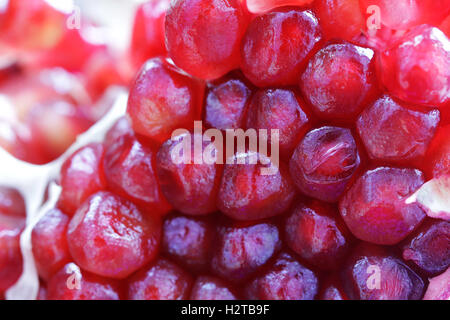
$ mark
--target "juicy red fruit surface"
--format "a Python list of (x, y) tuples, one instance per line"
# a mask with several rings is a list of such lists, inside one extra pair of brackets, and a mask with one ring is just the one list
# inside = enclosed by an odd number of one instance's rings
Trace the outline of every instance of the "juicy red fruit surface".
[(184, 1), (174, 1), (166, 15), (165, 29), (166, 35), (166, 45), (169, 55), (174, 61), (177, 66), (196, 77), (209, 80), (218, 78), (239, 66), (239, 45), (248, 23), (247, 13), (239, 0), (186, 0)]
[(289, 156), (298, 142), (304, 135), (309, 128), (309, 118), (306, 112), (304, 111), (305, 107), (303, 102), (295, 91), (284, 89), (267, 89), (257, 91), (252, 97), (247, 116), (247, 128), (260, 129), (266, 129), (268, 134), (268, 143), (271, 143), (272, 130), (279, 130), (279, 141), (280, 151), (282, 155)]
[(411, 233), (422, 221), (425, 217), (425, 213), (416, 203), (406, 204), (405, 200), (417, 190), (424, 182), (423, 174), (419, 170), (382, 167), (368, 171), (358, 179), (355, 183), (346, 193), (339, 203), (340, 212), (346, 224), (354, 235), (359, 239), (377, 244), (390, 245), (397, 244)]
[(256, 85), (261, 87), (272, 86), (292, 85), (297, 83), (300, 74), (308, 57), (321, 39), (321, 30), (317, 19), (311, 11), (307, 10), (303, 11), (298, 9), (288, 8), (279, 8), (271, 12), (258, 17), (253, 20), (249, 26), (242, 42), (241, 51), (241, 68), (246, 77)]
[(357, 247), (346, 263), (342, 275), (342, 280), (346, 292), (351, 299), (358, 300), (417, 300), (421, 299), (424, 288), (424, 281), (400, 260), (387, 252), (385, 248), (365, 243), (363, 243)]
[(188, 298), (193, 282), (192, 277), (186, 272), (168, 260), (160, 259), (152, 264), (144, 268), (130, 278), (128, 282), (128, 299), (133, 300), (184, 300)]
[(347, 43), (341, 44), (332, 44), (322, 49), (310, 60), (308, 65), (300, 80), (300, 87), (305, 98), (311, 105), (316, 115), (323, 119), (328, 120), (352, 121), (369, 101), (373, 98), (376, 91), (375, 73), (373, 60), (374, 54), (373, 50), (357, 46)]
[[(255, 154), (251, 152), (243, 153), (238, 152), (229, 163), (225, 164), (217, 201), (217, 206), (222, 213), (236, 220), (256, 220), (271, 217), (280, 214), (289, 208), (295, 194), (294, 187), (288, 174), (287, 169), (282, 162), (278, 168), (268, 159), (260, 154)], [(251, 160), (254, 155), (256, 158), (269, 160), (269, 165), (262, 165), (261, 163), (251, 164)], [(269, 174), (264, 175), (262, 170), (267, 169)], [(237, 163), (238, 159), (243, 161), (244, 164)]]
[(175, 129), (184, 128), (188, 129), (192, 127), (194, 120), (198, 119), (200, 115), (201, 104), (203, 97), (203, 86), (196, 80), (186, 75), (179, 72), (176, 68), (160, 58), (155, 58), (146, 62), (138, 74), (134, 84), (131, 87), (128, 103), (127, 115), (131, 120), (132, 126), (135, 132), (159, 142), (167, 140)]
[(334, 127), (323, 127), (309, 132), (299, 144), (292, 155), (289, 166), (292, 177), (299, 190), (305, 194), (323, 201), (330, 202), (336, 202), (342, 194), (356, 172), (360, 164), (360, 158), (356, 143), (349, 129)]
[(219, 240), (213, 257), (211, 261), (213, 272), (225, 279), (229, 281), (239, 282), (246, 279), (267, 263), (281, 248), (281, 241), (278, 229), (275, 225), (267, 223), (261, 223), (247, 226), (227, 226), (219, 227)]
[(339, 268), (340, 264), (350, 248), (350, 234), (347, 228), (339, 218), (339, 213), (332, 206), (321, 203), (318, 201), (313, 201), (308, 204), (300, 204), (294, 208), (292, 212), (288, 217), (285, 223), (285, 235), (287, 245), (303, 259), (308, 262), (321, 269), (330, 270), (335, 270)]
[(26, 217), (26, 212), (25, 203), (23, 198), (21, 194), (15, 189), (7, 187), (0, 187), (0, 215), (5, 215), (17, 217)]
[(149, 215), (144, 216), (134, 204), (120, 197), (108, 192), (99, 192), (90, 197), (77, 211), (69, 224), (67, 235), (69, 250), (76, 263), (86, 270), (101, 276), (121, 279), (125, 278), (155, 258), (158, 252), (161, 232), (159, 222)]
[(365, 145), (371, 159), (405, 163), (423, 158), (438, 126), (440, 118), (440, 112), (435, 109), (427, 112), (413, 111), (398, 103), (388, 96), (384, 96), (376, 101), (372, 106), (368, 108), (362, 113), (357, 122), (358, 131)]
[(191, 300), (237, 300), (237, 297), (227, 285), (225, 282), (218, 278), (211, 277), (207, 276), (204, 276), (197, 278), (194, 284), (192, 290), (190, 297)]

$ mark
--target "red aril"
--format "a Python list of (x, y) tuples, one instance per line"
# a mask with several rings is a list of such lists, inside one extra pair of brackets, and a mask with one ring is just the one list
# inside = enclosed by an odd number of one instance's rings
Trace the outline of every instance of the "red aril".
[(305, 98), (311, 105), (314, 113), (322, 119), (336, 121), (351, 122), (375, 96), (376, 92), (376, 82), (374, 66), (374, 51), (370, 49), (357, 46), (347, 43), (341, 44), (332, 44), (320, 50), (309, 62), (307, 67), (300, 80), (300, 87)]
[(67, 234), (67, 238), (70, 252), (76, 263), (85, 270), (101, 276), (120, 279), (127, 277), (154, 259), (158, 253), (161, 231), (159, 222), (149, 215), (144, 216), (134, 204), (120, 197), (108, 192), (99, 192), (90, 197), (76, 212), (69, 224)]
[(340, 280), (335, 276), (329, 276), (321, 286), (322, 288), (318, 298), (321, 300), (348, 300), (348, 298), (345, 293), (343, 289), (343, 287)]
[(62, 189), (60, 197), (58, 201), (58, 207), (63, 210), (66, 214), (73, 215), (80, 205), (90, 196), (95, 193), (104, 189), (106, 184), (103, 169), (103, 161), (104, 149), (102, 145), (97, 143), (92, 143), (80, 149), (64, 162), (61, 171), (61, 176), (60, 181)]
[(186, 300), (189, 296), (193, 281), (191, 276), (176, 265), (165, 259), (160, 259), (144, 268), (132, 276), (128, 281), (128, 300)]
[(349, 129), (334, 127), (324, 127), (314, 130), (308, 133), (299, 144), (292, 155), (289, 166), (291, 175), (294, 182), (301, 192), (309, 196), (328, 202), (336, 202), (342, 194), (354, 176), (360, 164), (360, 158), (356, 143)]
[(238, 299), (226, 283), (221, 279), (208, 276), (200, 276), (194, 283), (190, 297), (191, 300), (236, 300)]
[(71, 261), (71, 259), (68, 247), (66, 234), (69, 221), (69, 217), (56, 208), (46, 213), (33, 228), (31, 238), (32, 250), (38, 272), (41, 278), (48, 280), (54, 274)]
[(208, 80), (218, 78), (239, 66), (239, 47), (248, 23), (249, 18), (245, 9), (239, 0), (180, 0), (173, 2), (166, 16), (165, 27), (166, 45), (169, 56), (179, 67), (195, 77)]
[(439, 124), (440, 118), (440, 113), (436, 109), (425, 112), (410, 110), (405, 106), (395, 101), (390, 96), (384, 96), (379, 99), (370, 107), (364, 110), (357, 122), (357, 128), (371, 159), (405, 164), (423, 158)]
[(177, 69), (160, 58), (155, 58), (146, 62), (140, 71), (134, 83), (131, 87), (128, 103), (127, 113), (131, 121), (133, 128), (137, 133), (160, 142), (167, 140), (175, 129), (183, 128), (190, 129), (193, 127), (194, 123), (200, 116), (200, 110), (203, 97), (203, 86), (196, 80), (184, 74), (180, 73)]
[(436, 178), (445, 174), (450, 174), (450, 142), (449, 138), (450, 134), (450, 124), (439, 128), (434, 138), (431, 143), (424, 161), (424, 165), (426, 169), (427, 176), (430, 178)]
[(271, 10), (278, 7), (287, 6), (305, 6), (310, 4), (315, 0), (245, 0), (249, 11), (255, 14), (260, 14)]
[(254, 84), (260, 87), (273, 86), (293, 85), (297, 83), (300, 74), (307, 60), (317, 46), (322, 37), (318, 20), (311, 11), (292, 8), (280, 8), (256, 18), (250, 23), (241, 45), (241, 68), (246, 77)]
[(122, 296), (120, 284), (117, 281), (97, 276), (81, 269), (75, 263), (70, 263), (66, 265), (49, 280), (47, 290), (47, 300), (120, 300)]
[(359, 178), (341, 199), (339, 204), (340, 212), (351, 232), (359, 239), (377, 244), (388, 245), (393, 245), (398, 243), (410, 234), (422, 221), (425, 217), (425, 212), (416, 204), (405, 204), (406, 199), (414, 193), (424, 182), (423, 174), (419, 170), (381, 167), (374, 170), (368, 171)]
[(15, 217), (26, 217), (26, 209), (24, 199), (20, 193), (20, 192), (13, 188), (0, 186), (0, 215), (10, 216)]

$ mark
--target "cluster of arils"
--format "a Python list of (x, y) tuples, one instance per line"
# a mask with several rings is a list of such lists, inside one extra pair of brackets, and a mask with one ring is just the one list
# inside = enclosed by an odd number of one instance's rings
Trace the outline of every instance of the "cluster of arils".
[[(83, 146), (64, 163), (59, 182), (63, 190), (56, 206), (33, 227), (32, 248), (41, 281), (40, 299), (423, 299), (448, 299), (450, 295), (450, 221), (430, 218), (420, 205), (406, 200), (428, 180), (450, 175), (450, 42), (443, 30), (448, 32), (450, 7), (446, 1), (328, 0), (267, 1), (213, 0), (157, 0), (144, 4), (137, 13), (132, 49), (134, 60), (144, 62), (130, 90), (127, 115), (111, 128), (103, 142)], [(203, 121), (204, 129), (279, 129), (280, 162), (254, 150), (238, 150), (222, 164), (204, 161), (176, 162), (173, 157), (189, 140), (194, 160), (198, 132), (193, 131), (195, 121)], [(20, 274), (21, 257), (17, 240), (24, 219), (6, 210), (1, 216), (0, 233), (0, 292), (8, 288)], [(366, 24), (368, 8), (375, 8), (375, 28)], [(177, 128), (189, 130), (176, 137), (170, 137)], [(278, 169), (266, 176), (262, 169), (274, 166)], [(5, 193), (4, 199), (15, 199), (13, 192)], [(203, 140), (203, 148), (218, 146)], [(260, 162), (252, 163), (255, 153)]]

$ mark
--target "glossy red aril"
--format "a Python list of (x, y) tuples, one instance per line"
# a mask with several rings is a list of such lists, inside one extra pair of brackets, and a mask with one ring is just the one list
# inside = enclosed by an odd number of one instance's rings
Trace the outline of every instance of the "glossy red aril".
[(359, 0), (316, 0), (314, 3), (314, 10), (321, 24), (325, 39), (341, 39), (349, 41), (356, 41), (366, 26), (364, 17), (360, 10)]
[(406, 204), (405, 200), (415, 192), (424, 182), (423, 174), (419, 170), (381, 167), (374, 170), (368, 171), (357, 180), (353, 186), (349, 189), (341, 200), (339, 205), (341, 214), (351, 232), (359, 239), (377, 244), (390, 245), (396, 244), (409, 235), (422, 221), (425, 217), (425, 212), (416, 204)]
[(243, 0), (245, 1), (250, 12), (257, 14), (263, 13), (278, 7), (287, 6), (305, 6), (310, 4), (315, 0)]
[(246, 77), (256, 85), (261, 87), (272, 86), (292, 85), (296, 84), (303, 68), (307, 60), (321, 39), (321, 32), (318, 20), (311, 11), (292, 8), (280, 8), (265, 14), (254, 19), (249, 26), (241, 45), (241, 68)]
[(15, 217), (26, 217), (26, 209), (24, 200), (21, 194), (17, 190), (13, 188), (0, 186), (0, 215), (5, 215)]
[(440, 118), (440, 112), (436, 109), (425, 112), (410, 110), (403, 105), (398, 103), (388, 96), (384, 96), (379, 99), (370, 107), (363, 111), (357, 122), (357, 128), (371, 159), (376, 160), (405, 163), (423, 158), (439, 124)]
[(121, 296), (121, 289), (119, 283), (114, 280), (103, 278), (80, 269), (75, 263), (70, 263), (66, 265), (49, 280), (47, 290), (47, 300), (120, 300)]
[(279, 145), (281, 154), (288, 157), (299, 141), (310, 127), (308, 115), (304, 112), (305, 105), (296, 92), (288, 89), (268, 89), (257, 91), (252, 97), (247, 116), (247, 128), (257, 129), (258, 133), (260, 129), (266, 129), (268, 136), (268, 143), (272, 143), (271, 134), (272, 130), (279, 130)]
[(342, 220), (340, 220), (338, 211), (331, 206), (317, 201), (312, 201), (311, 203), (305, 204), (300, 204), (296, 206), (286, 220), (285, 225), (285, 235), (287, 245), (303, 259), (313, 265), (325, 270), (336, 270), (339, 266), (341, 261), (349, 250), (350, 242), (350, 234)]
[(216, 278), (208, 276), (200, 276), (194, 283), (190, 297), (191, 300), (235, 300), (239, 299), (236, 296), (223, 280)]
[(140, 71), (134, 83), (131, 87), (128, 103), (127, 115), (131, 120), (133, 128), (137, 133), (145, 136), (160, 142), (167, 140), (175, 129), (184, 128), (189, 129), (193, 127), (194, 121), (199, 118), (201, 105), (203, 98), (203, 86), (196, 80), (184, 74), (180, 73), (177, 69), (160, 58), (155, 58), (146, 62)]
[(90, 197), (77, 211), (68, 226), (67, 238), (70, 252), (76, 263), (86, 270), (102, 276), (121, 279), (125, 278), (133, 273), (155, 258), (158, 252), (161, 232), (159, 222), (149, 215), (144, 216), (134, 204), (120, 197), (108, 192), (99, 192)]
[(413, 263), (428, 275), (435, 275), (444, 272), (450, 265), (450, 222), (438, 220), (432, 220), (434, 221), (429, 221), (420, 227), (406, 242), (403, 246), (403, 259), (406, 261), (410, 261)]
[(0, 214), (0, 293), (4, 292), (17, 281), (22, 273), (23, 266), (22, 265), (22, 255), (20, 247), (20, 236), (25, 224), (25, 218)]
[(250, 97), (252, 93), (251, 89), (243, 78), (230, 75), (209, 84), (207, 93), (204, 118), (206, 126), (222, 130), (243, 128), (244, 121)]
[(304, 266), (290, 255), (286, 253), (282, 253), (270, 267), (248, 285), (245, 291), (248, 299), (253, 300), (313, 300), (318, 291), (318, 280), (314, 272)]
[(374, 96), (376, 92), (376, 83), (373, 60), (374, 54), (373, 50), (346, 43), (340, 44), (332, 44), (320, 50), (309, 62), (307, 67), (300, 80), (300, 86), (304, 97), (310, 103), (315, 114), (323, 119), (336, 121), (337, 120), (347, 122), (352, 121), (361, 111), (364, 107)]
[(52, 209), (43, 216), (33, 228), (31, 238), (32, 250), (35, 261), (40, 277), (47, 280), (64, 266), (71, 261), (70, 255), (67, 242), (67, 227), (69, 223), (69, 217), (59, 210), (57, 209)]
[[(220, 211), (226, 215), (236, 220), (254, 220), (268, 218), (282, 213), (288, 209), (294, 197), (295, 193), (294, 187), (289, 176), (288, 171), (284, 164), (280, 163), (278, 169), (272, 160), (260, 154), (252, 152), (243, 153), (239, 152), (232, 158), (227, 160), (227, 164), (225, 164), (217, 201), (217, 205)], [(259, 159), (256, 164), (252, 164), (254, 159)]]
[(144, 268), (132, 276), (128, 281), (128, 300), (184, 300), (188, 299), (192, 284), (193, 281), (190, 275), (176, 265), (165, 259), (160, 259)]
[(166, 12), (170, 6), (170, 0), (150, 0), (140, 5), (135, 14), (130, 49), (130, 53), (132, 60), (136, 67), (140, 67), (147, 59), (166, 53), (165, 42), (164, 24)]
[(342, 285), (338, 278), (334, 276), (329, 276), (321, 285), (322, 289), (319, 295), (319, 300), (348, 300), (348, 298), (345, 293), (343, 289)]
[(165, 220), (163, 227), (163, 233), (161, 247), (163, 253), (178, 263), (185, 266), (190, 270), (199, 271), (207, 270), (211, 256), (215, 234), (213, 225), (208, 221), (198, 220), (193, 218), (176, 215)]
[[(204, 150), (211, 145), (214, 150), (209, 154), (217, 156), (218, 151), (214, 145), (203, 140), (203, 135), (199, 134), (182, 134), (164, 143), (159, 150), (156, 157), (156, 170), (161, 186), (162, 192), (174, 208), (183, 213), (193, 215), (204, 215), (216, 211), (216, 198), (219, 187), (221, 175), (221, 167), (214, 162), (209, 162), (210, 159), (206, 159), (203, 153), (198, 157), (195, 155), (197, 143)], [(189, 146), (191, 150), (186, 150), (185, 146)]]
[(334, 202), (338, 200), (353, 177), (360, 164), (360, 158), (356, 143), (349, 129), (334, 127), (323, 127), (309, 132), (300, 143), (295, 150), (290, 162), (290, 172), (293, 179), (300, 191), (309, 196), (328, 202)]
[(351, 299), (360, 300), (418, 300), (422, 297), (424, 286), (423, 280), (399, 259), (389, 254), (385, 248), (365, 243), (361, 243), (355, 250), (346, 263), (345, 267), (342, 274), (342, 281), (346, 292)]
[(105, 150), (103, 165), (108, 186), (112, 191), (137, 203), (137, 204), (142, 205), (149, 214), (156, 216), (165, 214), (170, 208), (167, 202), (163, 196), (158, 183), (154, 166), (155, 160), (155, 152), (149, 147), (138, 141), (126, 118), (121, 118), (108, 132), (104, 142)]
[(428, 178), (438, 177), (445, 174), (450, 174), (450, 125), (439, 128), (431, 144), (424, 161), (424, 164), (427, 170)]
[(447, 38), (450, 38), (450, 14), (442, 23), (439, 27), (439, 29), (443, 31), (446, 34)]
[(215, 79), (220, 77), (239, 66), (239, 47), (244, 33), (247, 28), (249, 17), (240, 0), (178, 0), (173, 2), (167, 13), (165, 25), (166, 46), (169, 54), (177, 66), (194, 76), (203, 79)]
[(105, 185), (103, 169), (103, 159), (104, 149), (102, 145), (97, 143), (92, 143), (78, 150), (68, 159), (64, 163), (61, 170), (61, 185), (62, 189), (60, 197), (58, 201), (58, 207), (68, 214), (73, 215), (80, 205), (90, 196), (95, 193), (104, 189)]
[(268, 223), (260, 223), (260, 224), (237, 226), (225, 226), (219, 227), (219, 237), (217, 246), (211, 262), (211, 267), (214, 273), (229, 281), (238, 282), (248, 278), (266, 264), (281, 248), (281, 241), (278, 229), (275, 225)]
[(71, 144), (75, 141), (77, 136), (87, 130), (90, 126), (91, 122), (81, 110), (72, 104), (62, 100), (59, 100), (42, 103), (34, 106), (30, 111), (27, 117), (26, 122), (30, 129), (34, 145), (39, 146), (41, 153), (45, 155), (46, 162), (51, 161), (63, 154)]
[(426, 105), (438, 106), (450, 101), (450, 43), (448, 38), (438, 29), (427, 25), (423, 25), (415, 28), (401, 39), (397, 45), (383, 52), (379, 57), (379, 67), (380, 79), (391, 94), (407, 102)]

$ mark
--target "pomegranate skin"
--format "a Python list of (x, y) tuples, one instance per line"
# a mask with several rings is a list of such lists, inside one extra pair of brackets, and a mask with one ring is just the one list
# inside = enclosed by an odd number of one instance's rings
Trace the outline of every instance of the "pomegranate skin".
[(182, 1), (173, 1), (166, 15), (165, 27), (166, 45), (169, 56), (174, 61), (176, 65), (190, 74), (201, 79), (209, 80), (219, 78), (240, 65), (239, 45), (247, 27), (249, 16), (239, 0), (184, 0)]
[(282, 253), (273, 264), (266, 271), (249, 283), (245, 289), (247, 299), (252, 300), (313, 300), (317, 294), (318, 290), (318, 279), (314, 272), (302, 265), (287, 253)]
[(296, 148), (290, 160), (289, 165), (290, 172), (293, 180), (299, 190), (306, 195), (327, 202), (336, 202), (341, 196), (347, 186), (351, 181), (356, 173), (360, 165), (360, 158), (358, 148), (350, 130), (348, 129), (336, 127), (323, 127), (311, 131), (302, 139)]
[(68, 263), (49, 280), (47, 290), (47, 300), (120, 300), (122, 297), (120, 284), (117, 281), (97, 276), (81, 269), (74, 263)]
[(406, 204), (405, 200), (417, 190), (425, 182), (421, 171), (413, 169), (405, 169), (382, 167), (376, 169), (368, 171), (360, 177), (341, 199), (339, 205), (340, 213), (351, 232), (359, 239), (376, 244), (393, 245), (398, 243), (409, 235), (422, 221), (426, 216), (424, 211), (416, 204)]
[(310, 10), (301, 10), (289, 7), (278, 8), (270, 12), (255, 18), (250, 24), (242, 41), (241, 50), (241, 68), (245, 76), (254, 84), (259, 87), (295, 85), (307, 60), (322, 39), (321, 30), (317, 19)]
[(406, 240), (402, 247), (403, 253), (403, 259), (412, 263), (416, 266), (423, 272), (429, 276), (435, 276), (445, 271), (450, 265), (450, 222), (432, 219), (426, 222), (412, 235)]
[(285, 225), (286, 244), (304, 260), (323, 270), (335, 270), (339, 268), (340, 264), (350, 248), (350, 234), (345, 225), (339, 218), (339, 214), (332, 206), (316, 201), (312, 201), (306, 204), (301, 203), (294, 208), (286, 220)]
[(104, 277), (122, 279), (127, 277), (154, 259), (158, 252), (161, 232), (160, 222), (149, 215), (144, 216), (134, 204), (120, 197), (108, 192), (99, 192), (90, 197), (77, 211), (71, 220), (68, 227), (67, 238), (70, 252), (76, 263), (85, 270)]
[(431, 106), (442, 106), (450, 101), (450, 52), (448, 48), (450, 45), (449, 39), (439, 29), (426, 25), (422, 25), (415, 28), (401, 39), (398, 44), (389, 49), (385, 50), (379, 57), (379, 76), (381, 81), (391, 94), (409, 103)]
[(131, 277), (128, 281), (128, 300), (186, 300), (189, 296), (193, 281), (191, 276), (186, 272), (168, 260), (162, 259), (157, 260), (157, 261), (142, 269)]
[(354, 251), (347, 261), (342, 272), (342, 281), (346, 294), (353, 300), (417, 300), (421, 299), (424, 289), (424, 282), (420, 277), (398, 258), (388, 253), (386, 248), (366, 243), (362, 243)]
[(388, 96), (384, 96), (376, 101), (372, 106), (363, 111), (357, 122), (357, 128), (360, 135), (371, 159), (391, 162), (396, 163), (405, 163), (415, 161), (423, 158), (434, 135), (439, 124), (440, 118), (439, 110), (436, 109), (425, 112), (410, 110), (398, 103)]

